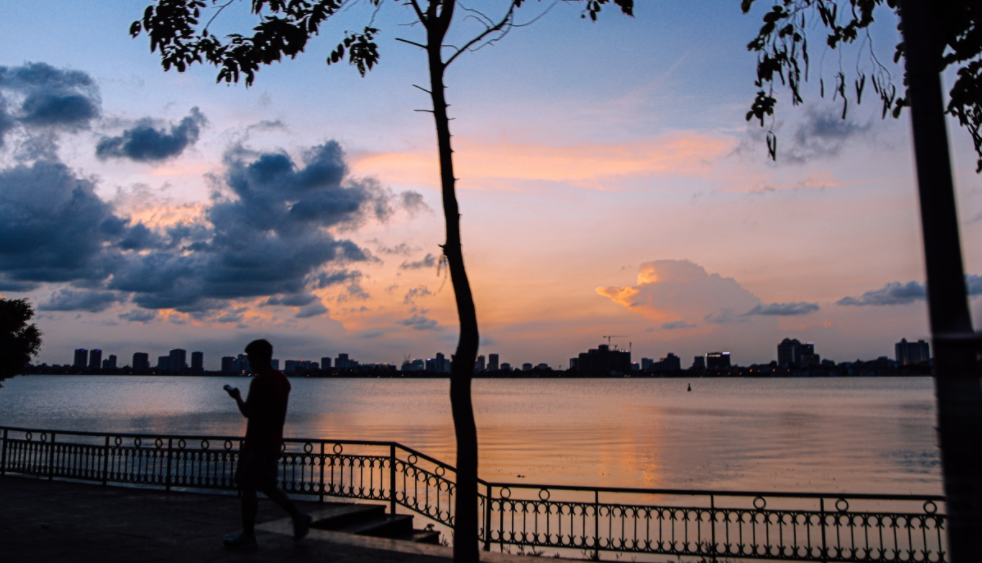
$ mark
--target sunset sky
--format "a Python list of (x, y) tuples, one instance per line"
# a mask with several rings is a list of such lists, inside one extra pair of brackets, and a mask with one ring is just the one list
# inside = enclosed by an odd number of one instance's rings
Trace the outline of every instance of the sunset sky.
[[(893, 342), (928, 337), (923, 262), (908, 118), (881, 120), (879, 102), (869, 95), (841, 120), (841, 101), (818, 97), (818, 78), (870, 64), (858, 48), (834, 53), (814, 46), (806, 103), (794, 108), (783, 95), (777, 113), (778, 162), (768, 160), (761, 127), (743, 118), (755, 94), (755, 56), (745, 50), (769, 2), (742, 16), (739, 0), (640, 1), (632, 19), (607, 8), (596, 23), (579, 18), (582, 5), (558, 3), (538, 21), (457, 60), (447, 73), (466, 263), (477, 301), (483, 353), (513, 364), (545, 362), (556, 368), (610, 335), (636, 359), (678, 354), (687, 368), (694, 355), (726, 349), (738, 365), (772, 361), (782, 337), (811, 341), (822, 358), (844, 361), (893, 354)], [(409, 10), (388, 0), (375, 18), (382, 61), (364, 79), (347, 64), (326, 67), (324, 60), (345, 29), (360, 29), (373, 16), (369, 2), (355, 2), (295, 59), (261, 69), (253, 86), (216, 84), (213, 67), (164, 72), (146, 37), (129, 38), (129, 23), (140, 17), (147, 0), (110, 2), (38, 0), (0, 3), (0, 294), (32, 299), (45, 339), (37, 362), (70, 363), (74, 347), (99, 348), (127, 365), (136, 350), (160, 356), (172, 347), (204, 351), (208, 370), (256, 337), (268, 337), (280, 359), (313, 359), (345, 352), (365, 363), (453, 353), (458, 332), (452, 289), (439, 264), (443, 231), (433, 124), (427, 95), (412, 86), (429, 81), (421, 51), (394, 38), (419, 38)], [(982, 192), (970, 137), (952, 121), (949, 127), (972, 312), (982, 312)], [(880, 61), (890, 61), (898, 38), (892, 13), (882, 9), (871, 39)], [(234, 4), (216, 23), (215, 32), (248, 31), (250, 20), (245, 2)], [(518, 21), (529, 22), (552, 4), (527, 2)], [(468, 4), (498, 14), (506, 2), (479, 0)], [(477, 25), (461, 18), (462, 39)], [(888, 65), (899, 85), (901, 68)]]

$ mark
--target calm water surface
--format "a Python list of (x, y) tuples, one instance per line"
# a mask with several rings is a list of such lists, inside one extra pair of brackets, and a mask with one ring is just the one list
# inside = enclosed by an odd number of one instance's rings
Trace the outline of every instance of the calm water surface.
[[(474, 380), (474, 398), (480, 443), (480, 474), (487, 480), (555, 484), (587, 484), (634, 487), (706, 488), (718, 489), (941, 494), (932, 381), (928, 378), (755, 379), (693, 379), (690, 393), (685, 379), (525, 380)], [(241, 378), (103, 376), (28, 376), (7, 381), (0, 393), (0, 425), (69, 430), (234, 435), (244, 434), (244, 420), (221, 387), (226, 383), (245, 388), (249, 381)], [(455, 448), (446, 380), (352, 379), (293, 379), (286, 435), (300, 437), (398, 441), (453, 464)]]

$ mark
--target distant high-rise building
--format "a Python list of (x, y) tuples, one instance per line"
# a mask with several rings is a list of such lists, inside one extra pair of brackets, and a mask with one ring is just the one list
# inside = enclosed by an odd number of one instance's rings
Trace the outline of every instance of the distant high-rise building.
[(499, 355), (495, 353), (489, 354), (488, 359), (488, 371), (497, 371), (499, 368)]
[(896, 361), (898, 365), (908, 365), (922, 363), (930, 361), (930, 348), (928, 343), (923, 340), (919, 340), (916, 342), (909, 342), (903, 338), (895, 347)]
[(271, 362), (273, 369), (278, 370), (279, 370), (279, 359), (272, 359)]
[(172, 371), (184, 371), (188, 369), (186, 358), (187, 352), (183, 349), (171, 349), (169, 355), (169, 366)]
[(238, 354), (236, 362), (236, 371), (240, 372), (251, 372), (247, 354)]
[(356, 368), (359, 364), (356, 360), (350, 359), (348, 354), (344, 353), (345, 354), (339, 354), (335, 363), (335, 367), (339, 369)]
[(484, 372), (486, 367), (485, 362), (485, 357), (482, 355), (478, 355), (475, 365), (475, 372)]
[(706, 355), (706, 366), (707, 370), (721, 370), (731, 367), (730, 352), (711, 352)]
[(156, 370), (167, 371), (171, 370), (170, 361), (170, 356), (158, 356), (158, 360)]
[(108, 358), (102, 361), (102, 369), (117, 369), (117, 355), (110, 355)]
[(820, 356), (814, 353), (814, 342), (802, 343), (796, 339), (789, 339), (785, 338), (778, 346), (778, 365), (784, 367), (792, 367), (805, 368), (816, 367), (820, 365)]
[(133, 370), (137, 372), (149, 370), (149, 357), (147, 353), (138, 352), (133, 354), (132, 366)]
[(681, 359), (677, 356), (672, 353), (668, 353), (665, 357), (660, 359), (660, 363), (663, 371), (681, 371)]
[(204, 371), (203, 364), (203, 352), (199, 351), (194, 351), (191, 355), (191, 371), (195, 373), (200, 373)]
[(705, 356), (695, 356), (692, 365), (690, 369), (694, 371), (702, 372), (706, 371), (706, 360)]
[(512, 371), (512, 367), (510, 363), (502, 363), (500, 367), (501, 372), (502, 371)]
[(578, 358), (570, 358), (569, 361), (569, 370), (577, 370), (578, 368)]
[(631, 352), (622, 350), (611, 350), (609, 345), (599, 345), (597, 349), (590, 349), (588, 352), (579, 354), (576, 364), (576, 369), (581, 372), (595, 372), (602, 373), (619, 372), (623, 373), (631, 370)]
[(786, 338), (777, 346), (778, 356), (778, 365), (783, 367), (788, 366), (793, 366), (796, 362), (797, 350), (801, 343), (796, 339), (793, 340)]
[(232, 373), (237, 371), (237, 362), (236, 357), (226, 356), (221, 358), (221, 371), (224, 373)]
[(73, 367), (75, 368), (82, 369), (86, 368), (88, 363), (88, 353), (87, 349), (80, 348), (75, 350), (74, 361)]
[(322, 357), (321, 359), (320, 366), (322, 370), (327, 370), (331, 368), (332, 363), (332, 359), (329, 357)]
[(88, 368), (92, 370), (100, 369), (102, 361), (102, 351), (98, 349), (94, 349), (89, 351), (89, 364)]

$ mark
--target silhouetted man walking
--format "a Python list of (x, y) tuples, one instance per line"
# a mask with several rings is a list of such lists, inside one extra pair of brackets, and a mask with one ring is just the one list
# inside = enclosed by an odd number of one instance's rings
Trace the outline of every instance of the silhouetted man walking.
[(251, 383), (247, 399), (243, 402), (239, 389), (226, 387), (227, 392), (235, 400), (240, 411), (248, 420), (245, 441), (242, 448), (236, 473), (236, 480), (241, 492), (241, 501), (243, 531), (239, 534), (222, 540), (225, 546), (232, 549), (257, 549), (254, 527), (258, 508), (257, 491), (261, 492), (286, 511), (293, 520), (295, 542), (307, 536), (312, 516), (300, 512), (288, 497), (285, 492), (277, 487), (278, 465), (283, 443), (283, 429), (291, 387), (287, 378), (279, 371), (272, 367), (273, 346), (266, 340), (257, 340), (248, 344), (245, 349), (248, 358), (250, 370), (255, 376)]

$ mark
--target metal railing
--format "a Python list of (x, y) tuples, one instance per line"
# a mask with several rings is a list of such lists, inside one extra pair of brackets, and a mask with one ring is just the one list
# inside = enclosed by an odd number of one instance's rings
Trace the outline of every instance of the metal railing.
[[(605, 554), (692, 556), (701, 559), (755, 559), (852, 562), (946, 562), (944, 497), (907, 495), (815, 494), (561, 486), (479, 482), (479, 535), (484, 549), (540, 554), (547, 551), (599, 560)], [(233, 479), (242, 437), (155, 435), (61, 431), (1, 427), (0, 473), (182, 490), (237, 490)], [(279, 484), (286, 492), (323, 500), (328, 497), (388, 502), (393, 514), (400, 505), (452, 530), (454, 523), (455, 468), (396, 442), (301, 439), (286, 439), (281, 459)]]

